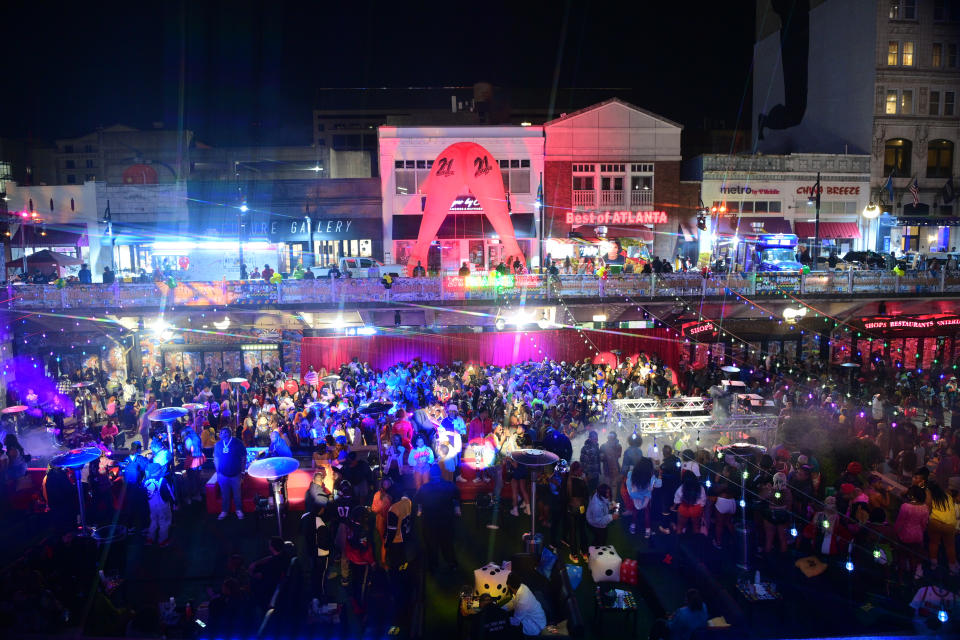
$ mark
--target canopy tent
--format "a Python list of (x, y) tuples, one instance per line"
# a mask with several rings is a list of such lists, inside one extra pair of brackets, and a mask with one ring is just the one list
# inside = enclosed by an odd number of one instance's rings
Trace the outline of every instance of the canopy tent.
[[(82, 260), (63, 254), (44, 249), (27, 256), (26, 261), (28, 273), (38, 268), (44, 274), (55, 272), (60, 276), (60, 269), (66, 266), (74, 266), (82, 264)], [(5, 267), (13, 269), (23, 268), (23, 258), (18, 258), (7, 262)]]

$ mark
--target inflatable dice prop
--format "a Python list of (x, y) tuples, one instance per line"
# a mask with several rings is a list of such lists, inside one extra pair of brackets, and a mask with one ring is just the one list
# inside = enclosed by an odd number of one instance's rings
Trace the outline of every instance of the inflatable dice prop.
[(597, 583), (602, 582), (619, 582), (622, 559), (612, 545), (605, 545), (601, 546), (593, 546), (589, 547), (589, 566), (593, 580)]
[(622, 560), (620, 567), (620, 582), (631, 585), (636, 585), (638, 582), (638, 565), (636, 560), (630, 559)]
[(490, 563), (474, 571), (475, 581), (475, 595), (479, 596), (485, 593), (491, 595), (495, 600), (501, 598), (507, 594), (506, 580), (510, 572), (493, 563)]

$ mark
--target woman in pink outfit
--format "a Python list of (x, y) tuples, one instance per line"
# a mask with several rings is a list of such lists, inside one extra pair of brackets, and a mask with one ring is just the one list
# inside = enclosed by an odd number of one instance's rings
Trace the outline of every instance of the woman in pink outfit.
[(923, 544), (925, 531), (929, 520), (929, 510), (925, 503), (926, 497), (925, 491), (917, 486), (911, 486), (905, 497), (905, 501), (901, 506), (895, 522), (895, 530), (900, 541), (906, 549), (901, 555), (900, 571), (906, 570), (908, 578), (912, 574), (915, 579), (922, 577), (922, 564), (924, 556)]

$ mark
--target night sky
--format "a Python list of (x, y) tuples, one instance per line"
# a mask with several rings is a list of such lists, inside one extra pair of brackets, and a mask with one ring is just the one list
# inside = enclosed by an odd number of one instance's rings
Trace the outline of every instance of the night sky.
[[(480, 80), (504, 87), (552, 87), (556, 78), (560, 87), (629, 88), (636, 104), (696, 129), (705, 117), (721, 118), (732, 128), (742, 107), (749, 114), (748, 94), (754, 18), (753, 3), (619, 2), (324, 2), (173, 2), (154, 3), (70, 3), (57, 10), (52, 3), (13, 3), (4, 9), (8, 34), (7, 98), (0, 122), (0, 135), (43, 140), (86, 133), (101, 125), (122, 123), (145, 128), (160, 120), (169, 128), (182, 122), (203, 140), (212, 144), (308, 144), (311, 140), (311, 111), (319, 87), (469, 86)], [(29, 41), (15, 43), (14, 32), (21, 32)], [(749, 127), (749, 118), (741, 115), (740, 128)], [(556, 75), (559, 42), (563, 51)]]

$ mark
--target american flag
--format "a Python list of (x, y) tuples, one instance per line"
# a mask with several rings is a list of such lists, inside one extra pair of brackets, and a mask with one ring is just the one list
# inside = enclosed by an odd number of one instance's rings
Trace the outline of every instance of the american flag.
[(909, 190), (913, 197), (913, 205), (916, 207), (919, 203), (919, 188), (918, 183), (916, 177), (909, 187)]

